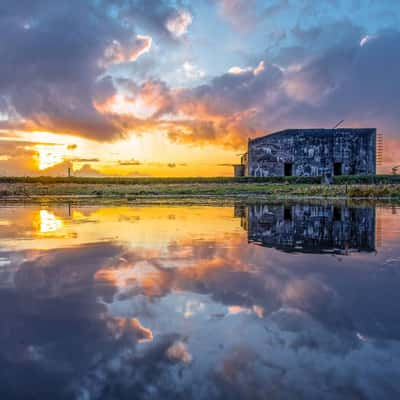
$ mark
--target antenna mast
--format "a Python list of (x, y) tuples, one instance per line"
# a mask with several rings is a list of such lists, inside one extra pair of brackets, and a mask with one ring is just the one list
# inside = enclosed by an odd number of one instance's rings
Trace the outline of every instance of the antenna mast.
[(339, 121), (333, 128), (334, 129), (338, 128), (344, 121), (343, 119)]

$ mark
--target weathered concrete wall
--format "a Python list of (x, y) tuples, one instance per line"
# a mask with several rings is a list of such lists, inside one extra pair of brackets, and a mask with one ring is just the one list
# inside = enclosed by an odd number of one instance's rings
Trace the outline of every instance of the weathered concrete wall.
[(328, 173), (334, 174), (334, 163), (340, 163), (341, 175), (363, 175), (376, 173), (376, 129), (307, 129), (303, 130), (286, 130), (249, 141), (248, 152), (248, 176), (285, 176), (284, 163), (292, 163), (292, 176), (322, 176)]
[(247, 214), (242, 223), (243, 227), (248, 230), (248, 239), (253, 242), (257, 242), (265, 246), (277, 248), (286, 251), (309, 252), (336, 252), (345, 253), (351, 251), (373, 251), (375, 247), (375, 212), (373, 208), (354, 208), (317, 205), (252, 205), (248, 207)]

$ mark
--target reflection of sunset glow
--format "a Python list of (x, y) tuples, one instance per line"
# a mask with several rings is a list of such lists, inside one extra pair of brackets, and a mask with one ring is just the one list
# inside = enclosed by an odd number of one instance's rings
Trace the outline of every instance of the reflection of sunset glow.
[(43, 170), (63, 162), (64, 158), (65, 146), (63, 145), (36, 145), (35, 148), (38, 154), (39, 168), (41, 170)]
[(232, 305), (228, 307), (228, 315), (247, 314), (251, 314), (251, 313), (255, 314), (258, 318), (263, 318), (265, 313), (265, 311), (263, 307), (258, 305), (254, 305), (250, 308), (245, 307), (237, 305)]
[[(390, 360), (398, 360), (400, 351), (397, 328), (400, 254), (399, 247), (400, 211), (398, 207), (378, 209), (377, 215), (383, 234), (388, 230), (393, 235), (378, 252), (360, 250), (347, 256), (317, 252), (284, 251), (273, 243), (264, 247), (253, 241), (255, 229), (263, 235), (275, 234), (271, 220), (261, 224), (255, 218), (265, 219), (267, 209), (286, 234), (285, 239), (299, 225), (305, 202), (291, 202), (293, 221), (281, 222), (286, 208), (276, 201), (265, 205), (260, 202), (245, 207), (244, 200), (234, 206), (229, 202), (206, 205), (173, 204), (111, 203), (79, 203), (71, 199), (68, 203), (9, 205), (0, 208), (0, 241), (3, 251), (0, 255), (0, 290), (7, 308), (1, 355), (16, 361), (19, 369), (32, 364), (40, 371), (54, 365), (66, 370), (70, 393), (95, 398), (100, 393), (134, 393), (149, 398), (178, 398), (191, 393), (204, 382), (212, 382), (201, 391), (210, 397), (233, 398), (237, 392), (247, 398), (262, 398), (281, 389), (290, 398), (304, 391), (299, 385), (309, 385), (308, 371), (313, 374), (311, 381), (321, 382), (321, 394), (370, 390), (353, 384), (337, 367), (344, 359), (350, 375), (361, 374), (367, 385), (371, 380), (380, 384), (382, 375), (390, 383), (394, 379), (390, 373), (400, 369)], [(307, 212), (319, 229), (312, 240), (320, 240), (322, 229), (337, 232), (343, 227), (338, 220), (334, 226), (324, 206), (317, 210), (312, 203)], [(373, 209), (366, 209), (361, 217), (368, 220), (369, 231), (352, 214), (358, 215), (362, 207), (344, 211), (350, 228), (370, 234), (376, 224)], [(288, 380), (299, 383), (291, 393), (285, 386)], [(47, 384), (52, 378), (51, 372), (41, 380)], [(327, 375), (336, 386), (326, 387)], [(314, 389), (304, 398), (312, 398), (318, 392)], [(6, 333), (24, 331), (24, 337)], [(69, 371), (84, 371), (77, 377)], [(304, 365), (310, 367), (303, 377)], [(314, 380), (315, 370), (321, 373)]]
[[(99, 281), (108, 282), (117, 287), (122, 291), (135, 286), (141, 289), (144, 294), (148, 296), (159, 296), (163, 293), (163, 289), (167, 283), (166, 278), (163, 273), (155, 268), (150, 262), (143, 260), (134, 263), (134, 265), (129, 265), (124, 266), (124, 262), (110, 268), (104, 268), (98, 271), (95, 275), (95, 279)], [(151, 254), (148, 252), (144, 251), (143, 258), (152, 257), (160, 257), (160, 253), (155, 252)]]
[[(1, 210), (0, 230), (6, 234), (13, 246), (20, 248), (32, 248), (32, 238), (39, 241), (33, 245), (37, 248), (47, 248), (55, 246), (62, 248), (107, 240), (115, 240), (125, 245), (127, 249), (140, 247), (142, 256), (146, 252), (140, 261), (148, 261), (172, 251), (175, 259), (170, 260), (170, 266), (181, 267), (180, 260), (191, 256), (193, 249), (193, 241), (203, 243), (204, 248), (216, 241), (220, 242), (243, 240), (240, 219), (232, 218), (234, 211), (233, 207), (175, 206), (90, 206), (72, 206), (68, 217), (68, 208), (64, 205), (41, 209), (34, 205), (29, 206), (12, 208), (5, 207)], [(376, 238), (378, 247), (380, 242), (391, 246), (400, 237), (399, 222), (400, 208), (378, 207), (376, 211)], [(118, 286), (133, 277), (140, 280), (145, 276), (150, 280), (158, 279), (159, 273), (153, 264), (145, 266), (141, 264), (139, 277), (137, 271), (132, 271), (132, 265), (139, 262), (136, 258), (135, 262), (121, 263), (118, 273), (112, 271), (113, 278), (118, 281)], [(205, 271), (210, 272), (217, 270), (226, 263), (225, 254), (215, 253), (211, 260), (202, 260), (193, 268), (186, 269), (185, 274), (200, 278)], [(48, 230), (51, 226), (57, 230), (57, 235), (51, 235), (51, 241), (44, 241), (37, 234)], [(243, 270), (244, 266), (239, 263), (240, 258), (234, 258), (230, 264), (231, 269)], [(28, 241), (12, 240), (22, 232), (26, 233)], [(32, 224), (36, 228), (32, 232)], [(120, 269), (126, 267), (125, 271)]]
[(63, 226), (63, 224), (62, 220), (58, 219), (54, 214), (48, 211), (43, 209), (44, 210), (40, 210), (40, 233), (46, 233), (53, 232), (59, 229)]
[[(39, 208), (36, 204), (23, 207), (1, 209), (0, 217), (2, 221), (9, 221), (11, 224), (0, 223), (0, 235), (2, 229), (7, 232), (10, 244), (19, 248), (32, 248), (32, 239), (35, 239), (34, 248), (63, 248), (108, 240), (116, 240), (130, 248), (139, 246), (145, 253), (145, 260), (150, 260), (166, 251), (166, 244), (170, 243), (177, 257), (184, 257), (191, 249), (190, 244), (192, 240), (227, 240), (228, 233), (239, 229), (238, 220), (231, 218), (233, 214), (233, 207), (159, 206), (126, 207), (120, 206), (72, 206), (68, 216), (68, 208), (64, 205)], [(51, 219), (61, 220), (61, 224), (56, 222), (58, 226), (57, 231), (46, 235), (41, 234), (41, 220), (45, 219), (48, 215), (52, 215)], [(118, 273), (115, 277), (119, 283), (134, 274), (127, 270), (125, 275)], [(14, 241), (14, 236), (26, 231), (27, 240)], [(142, 267), (142, 272), (146, 271), (146, 276), (150, 277), (151, 266)], [(120, 267), (132, 267), (132, 262), (121, 263)], [(177, 258), (170, 263), (175, 266), (179, 262)], [(40, 209), (46, 210), (40, 218)], [(182, 247), (177, 247), (178, 243), (182, 243)]]

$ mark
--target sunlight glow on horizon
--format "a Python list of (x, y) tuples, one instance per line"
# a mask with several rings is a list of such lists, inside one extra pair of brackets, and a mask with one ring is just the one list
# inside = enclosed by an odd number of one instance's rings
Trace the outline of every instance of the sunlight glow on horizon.
[(35, 145), (34, 147), (38, 154), (38, 162), (39, 162), (38, 166), (39, 170), (44, 170), (61, 163), (64, 161), (64, 157), (66, 149), (66, 146), (62, 145)]
[(170, 140), (167, 134), (163, 132), (153, 132), (146, 135), (132, 135), (124, 139), (113, 142), (100, 142), (65, 134), (46, 132), (35, 132), (19, 131), (12, 136), (0, 139), (8, 142), (13, 141), (27, 152), (27, 159), (30, 171), (26, 174), (36, 175), (39, 173), (43, 175), (66, 176), (68, 166), (76, 176), (122, 176), (171, 177), (212, 176), (230, 176), (232, 172), (229, 165), (235, 162), (237, 151), (220, 147), (213, 144), (189, 145)]

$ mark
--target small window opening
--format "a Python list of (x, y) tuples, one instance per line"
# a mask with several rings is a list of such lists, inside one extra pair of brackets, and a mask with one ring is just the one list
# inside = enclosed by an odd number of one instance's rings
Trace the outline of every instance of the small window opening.
[(284, 166), (284, 176), (292, 176), (293, 170), (293, 163), (285, 163)]

